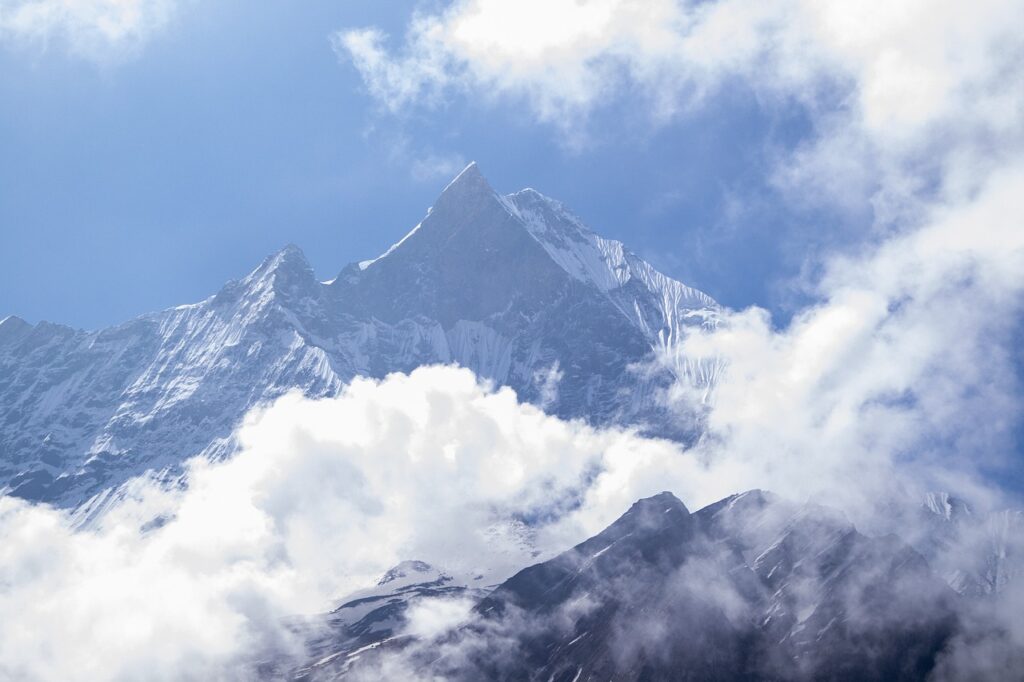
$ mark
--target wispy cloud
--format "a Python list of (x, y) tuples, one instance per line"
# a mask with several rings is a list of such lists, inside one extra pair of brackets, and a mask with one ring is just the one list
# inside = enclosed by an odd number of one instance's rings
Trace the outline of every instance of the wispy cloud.
[[(800, 103), (809, 113), (815, 132), (797, 152), (778, 159), (777, 185), (791, 190), (791, 197), (854, 203), (873, 197), (881, 208), (929, 185), (928, 175), (938, 172), (968, 143), (987, 141), (986, 153), (999, 155), (999, 139), (1021, 136), (1023, 40), (1014, 27), (1024, 24), (1024, 8), (1011, 0), (987, 0), (969, 5), (874, 1), (852, 4), (838, 0), (765, 3), (745, 0), (690, 3), (676, 0), (566, 0), (507, 3), (496, 0), (456, 0), (440, 11), (414, 14), (403, 37), (394, 43), (377, 28), (346, 29), (334, 35), (335, 50), (358, 69), (369, 92), (385, 109), (395, 112), (441, 104), (459, 93), (486, 100), (523, 102), (536, 119), (551, 125), (576, 142), (588, 116), (611, 103), (626, 103), (659, 123), (685, 113), (728, 83), (742, 82), (767, 103), (781, 99)], [(911, 163), (920, 179), (911, 183), (904, 172)], [(986, 154), (973, 160), (984, 166)]]
[[(922, 2), (901, 3), (897, 9), (886, 3), (800, 2), (761, 3), (745, 0), (692, 3), (673, 0), (565, 0), (506, 3), (499, 0), (455, 0), (444, 11), (414, 15), (401, 45), (389, 49), (386, 35), (374, 28), (344, 30), (334, 35), (336, 50), (352, 59), (373, 95), (394, 111), (451, 89), (491, 90), (527, 98), (537, 115), (548, 120), (600, 106), (622, 86), (636, 86), (666, 114), (686, 105), (680, 98), (707, 92), (732, 76), (746, 77), (753, 86), (801, 98), (816, 97), (821, 79), (846, 87), (867, 126), (896, 136), (925, 117), (938, 120), (953, 112), (996, 120), (1012, 113), (997, 104), (1008, 97), (991, 79), (1008, 63), (1021, 57), (1008, 47), (1021, 44), (1013, 28), (1022, 13), (1017, 3), (991, 0), (969, 7), (938, 7)], [(992, 101), (970, 113), (977, 96)], [(965, 81), (978, 85), (964, 91)]]
[(39, 48), (60, 45), (75, 55), (94, 60), (103, 61), (118, 57), (137, 49), (170, 20), (178, 0), (0, 0), (0, 40), (15, 44)]

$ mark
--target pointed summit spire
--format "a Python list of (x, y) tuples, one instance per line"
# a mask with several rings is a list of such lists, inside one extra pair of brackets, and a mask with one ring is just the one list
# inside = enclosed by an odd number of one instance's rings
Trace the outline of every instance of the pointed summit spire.
[(459, 172), (451, 182), (446, 186), (445, 191), (449, 188), (459, 183), (464, 182), (482, 181), (486, 183), (480, 171), (476, 161), (471, 161), (463, 170)]
[(446, 204), (454, 202), (461, 203), (480, 198), (489, 198), (497, 195), (481, 173), (475, 160), (468, 165), (444, 188), (434, 207), (439, 208)]

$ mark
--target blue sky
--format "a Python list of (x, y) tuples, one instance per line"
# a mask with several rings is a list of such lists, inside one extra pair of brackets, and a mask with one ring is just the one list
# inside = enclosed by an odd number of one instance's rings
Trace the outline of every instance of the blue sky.
[(370, 94), (358, 70), (332, 47), (330, 36), (338, 30), (376, 25), (400, 42), (416, 3), (364, 2), (253, 3), (180, 3), (168, 22), (136, 45), (106, 47), (82, 54), (59, 32), (44, 42), (8, 39), (0, 51), (0, 203), (0, 313), (91, 328), (113, 324), (145, 312), (203, 298), (290, 241), (303, 247), (319, 275), (331, 278), (346, 262), (374, 256), (416, 223), (458, 165), (475, 159), (496, 188), (508, 192), (530, 185), (569, 204), (595, 231), (619, 239), (669, 273), (737, 308), (757, 302), (785, 315), (800, 298), (792, 283), (814, 248), (842, 238), (836, 224), (858, 225), (867, 216), (792, 205), (768, 181), (773, 160), (809, 135), (805, 108), (784, 98), (766, 102), (744, 82), (727, 83), (700, 105), (667, 121), (654, 122), (627, 96), (609, 98), (570, 126), (585, 129), (586, 141), (569, 140), (559, 125), (534, 117), (528, 102), (514, 94), (494, 99), (475, 92), (455, 92), (442, 105), (392, 113)]

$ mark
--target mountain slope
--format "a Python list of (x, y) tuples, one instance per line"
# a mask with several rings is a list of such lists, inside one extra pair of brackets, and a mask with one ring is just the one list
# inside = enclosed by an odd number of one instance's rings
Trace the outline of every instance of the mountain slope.
[(662, 275), (617, 243), (595, 236), (561, 205), (531, 190), (498, 196), (472, 164), (445, 189), (419, 226), (378, 259), (349, 265), (331, 282), (318, 282), (300, 250), (291, 245), (205, 301), (144, 316), (112, 328), (89, 333), (43, 322), (33, 326), (13, 317), (0, 322), (0, 489), (30, 499), (81, 507), (83, 515), (97, 511), (124, 480), (148, 471), (169, 480), (179, 475), (182, 460), (198, 454), (216, 458), (232, 452), (231, 433), (247, 410), (296, 388), (311, 396), (334, 395), (355, 375), (378, 377), (432, 363), (458, 363), (553, 413), (603, 424), (632, 424), (659, 435), (687, 439), (696, 425), (665, 417), (659, 393), (679, 376), (705, 389), (714, 382), (716, 365), (681, 362), (671, 366), (653, 362), (661, 351), (673, 350), (688, 326), (715, 325), (718, 306), (707, 296)]
[(940, 653), (957, 631), (959, 598), (930, 568), (920, 555), (893, 536), (870, 538), (859, 533), (838, 513), (813, 505), (792, 505), (758, 490), (722, 500), (693, 514), (669, 492), (639, 501), (605, 531), (547, 562), (523, 569), (478, 604), (476, 620), (432, 642), (394, 636), (343, 669), (324, 670), (323, 680), (340, 673), (360, 680), (405, 666), (425, 679), (476, 680), (763, 680), (767, 679), (922, 680), (935, 666)]

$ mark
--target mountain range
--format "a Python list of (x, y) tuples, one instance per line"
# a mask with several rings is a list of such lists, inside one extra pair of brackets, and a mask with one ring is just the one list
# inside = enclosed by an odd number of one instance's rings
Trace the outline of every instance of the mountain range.
[(555, 415), (602, 424), (629, 424), (652, 434), (685, 440), (697, 432), (695, 420), (666, 415), (663, 390), (682, 377), (704, 391), (715, 382), (716, 364), (681, 361), (675, 350), (687, 327), (716, 325), (719, 307), (708, 295), (663, 275), (618, 242), (595, 235), (563, 205), (531, 189), (500, 196), (472, 163), (446, 187), (424, 219), (381, 257), (345, 266), (333, 280), (319, 282), (300, 249), (290, 245), (206, 300), (142, 316), (116, 327), (84, 332), (44, 321), (33, 325), (13, 316), (0, 321), (0, 492), (77, 509), (85, 517), (100, 512), (128, 479), (145, 474), (169, 481), (180, 475), (182, 461), (197, 454), (217, 460), (233, 451), (232, 433), (248, 410), (296, 388), (311, 397), (336, 395), (353, 376), (380, 377), (426, 364), (458, 363)]

